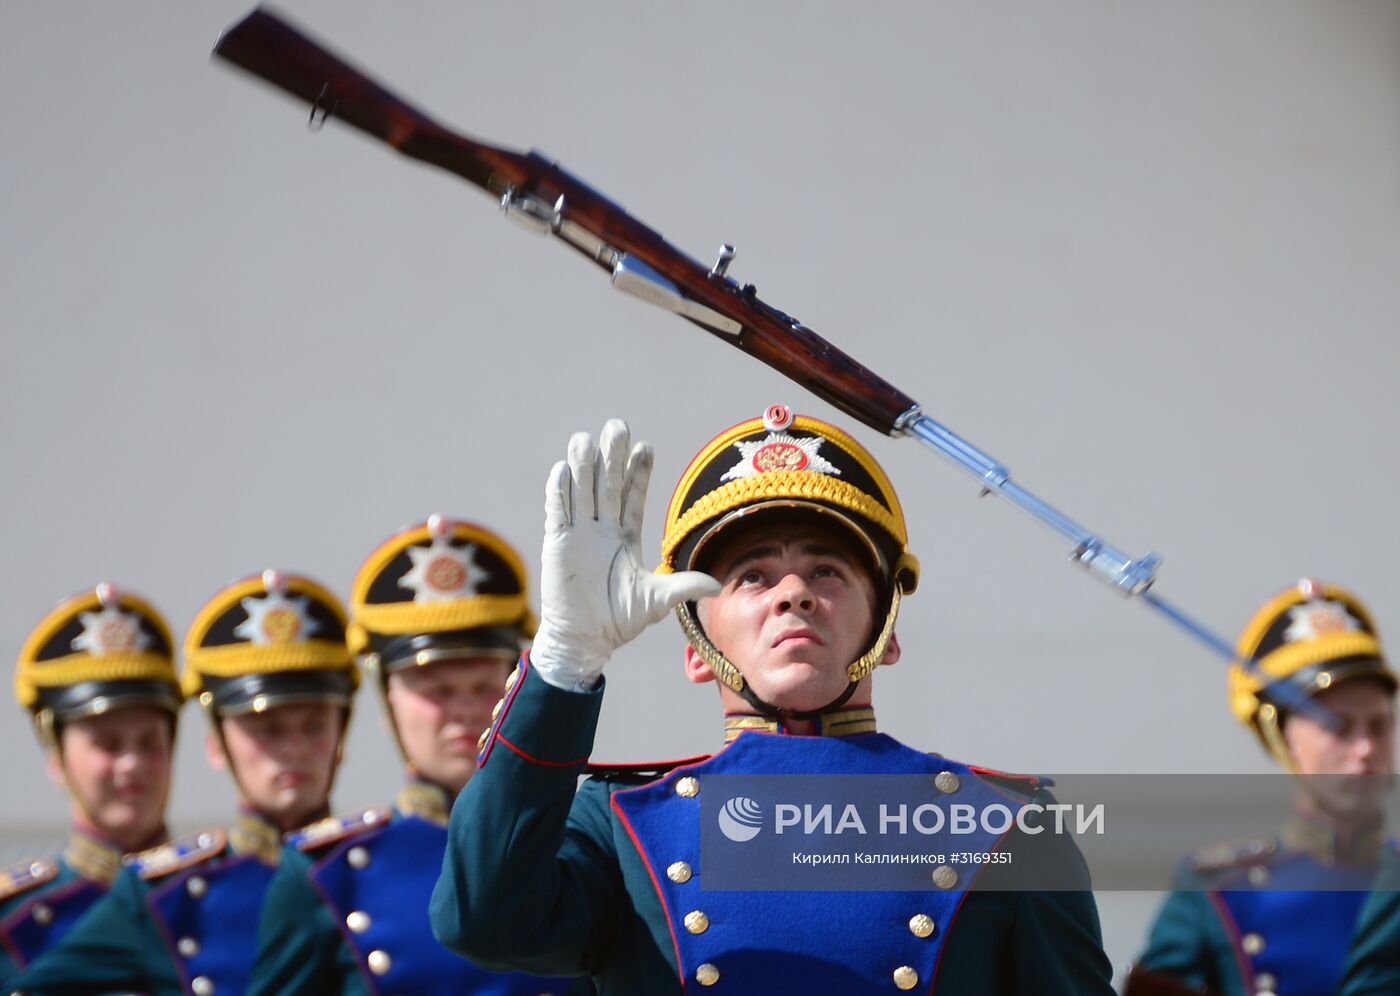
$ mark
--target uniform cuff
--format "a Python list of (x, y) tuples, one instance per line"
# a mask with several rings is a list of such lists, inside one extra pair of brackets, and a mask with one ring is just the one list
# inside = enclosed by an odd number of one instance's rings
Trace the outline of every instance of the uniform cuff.
[(600, 677), (594, 689), (574, 691), (559, 688), (542, 679), (531, 665), (527, 650), (507, 682), (507, 688), (490, 727), (485, 731), (478, 759), (478, 766), (484, 766), (495, 751), (511, 752), (530, 763), (548, 767), (583, 767), (591, 754), (601, 708), (605, 679)]

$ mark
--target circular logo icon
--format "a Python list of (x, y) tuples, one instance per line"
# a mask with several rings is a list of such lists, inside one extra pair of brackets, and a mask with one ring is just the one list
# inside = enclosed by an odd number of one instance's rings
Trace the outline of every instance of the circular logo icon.
[(808, 455), (802, 448), (792, 443), (782, 442), (772, 442), (762, 447), (755, 452), (752, 459), (753, 465), (759, 473), (778, 471), (797, 471), (805, 469), (808, 463)]
[(272, 608), (263, 615), (261, 628), (268, 642), (276, 644), (292, 642), (297, 638), (301, 628), (301, 622), (297, 613), (287, 608)]
[(718, 822), (722, 833), (730, 840), (736, 842), (746, 842), (752, 840), (761, 831), (763, 822), (761, 806), (752, 799), (740, 796), (729, 799), (718, 813)]
[(455, 592), (464, 587), (467, 579), (465, 567), (458, 559), (448, 556), (439, 556), (430, 560), (425, 568), (424, 573), (427, 584), (433, 589), (440, 592)]

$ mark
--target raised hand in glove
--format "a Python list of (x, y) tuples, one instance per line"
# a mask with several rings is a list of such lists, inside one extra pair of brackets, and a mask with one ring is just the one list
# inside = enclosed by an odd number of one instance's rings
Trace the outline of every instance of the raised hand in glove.
[(553, 466), (545, 488), (545, 527), (541, 574), (541, 619), (529, 656), (538, 675), (561, 689), (584, 690), (594, 687), (611, 653), (670, 612), (679, 603), (717, 594), (720, 586), (712, 577), (696, 571), (655, 576), (644, 566), (641, 553), (641, 529), (653, 455), (650, 445), (642, 442), (631, 445), (627, 423), (617, 419), (607, 421), (597, 442), (587, 433), (576, 433), (570, 440), (567, 459)]

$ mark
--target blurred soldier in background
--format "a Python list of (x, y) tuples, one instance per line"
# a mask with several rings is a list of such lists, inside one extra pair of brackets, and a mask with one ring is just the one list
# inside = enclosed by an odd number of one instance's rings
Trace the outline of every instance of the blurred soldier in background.
[(431, 935), (427, 906), (447, 841), (446, 825), (453, 800), (475, 771), (478, 738), (489, 723), (502, 684), (535, 627), (523, 562), (505, 540), (480, 526), (434, 516), (391, 537), (371, 553), (355, 577), (352, 587), (350, 641), (381, 697), (386, 724), (409, 776), (389, 815), (357, 822), (333, 839), (310, 833), (292, 834), (267, 894), (250, 993), (291, 994), (386, 992), (539, 996), (566, 992), (568, 982), (488, 972), (445, 950)]
[(1295, 816), (1275, 834), (1205, 849), (1187, 862), (1151, 929), (1148, 945), (1126, 986), (1129, 996), (1203, 990), (1224, 995), (1327, 996), (1335, 991), (1360, 909), (1375, 879), (1384, 836), (1384, 794), (1394, 770), (1396, 676), (1385, 661), (1371, 614), (1355, 595), (1339, 586), (1305, 579), (1272, 599), (1249, 621), (1237, 647), (1240, 658), (1254, 658), (1266, 679), (1281, 679), (1329, 710), (1341, 722), (1338, 731), (1260, 699), (1261, 680), (1235, 664), (1230, 675), (1231, 709), (1295, 781)]
[[(342, 749), (358, 677), (346, 641), (346, 614), (334, 595), (310, 578), (270, 570), (226, 586), (201, 608), (185, 639), (182, 689), (201, 703), (211, 724), (206, 750), (212, 767), (230, 772), (238, 795), (238, 816), (229, 831), (207, 830), (131, 856), (109, 893), (65, 939), (32, 964), (16, 983), (26, 993), (138, 991), (153, 994), (191, 993), (195, 996), (245, 991), (254, 954), (258, 913), (279, 856), (282, 834), (319, 819), (307, 832), (330, 840), (350, 831), (345, 823), (327, 818), (329, 794)], [(348, 823), (383, 818), (367, 810)]]
[(69, 794), (71, 833), (66, 849), (55, 858), (29, 860), (0, 871), (0, 986), (7, 990), (16, 972), (64, 937), (111, 885), (118, 872), (122, 854), (156, 845), (166, 839), (164, 816), (170, 787), (176, 719), (183, 700), (173, 662), (173, 642), (166, 622), (147, 601), (105, 583), (62, 602), (33, 629), (19, 655), (14, 685), (20, 706), (31, 711), (51, 779)]

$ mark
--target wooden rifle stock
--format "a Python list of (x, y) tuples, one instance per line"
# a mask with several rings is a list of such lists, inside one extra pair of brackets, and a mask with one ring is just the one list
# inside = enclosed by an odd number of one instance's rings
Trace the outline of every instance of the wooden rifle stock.
[(717, 266), (712, 270), (682, 252), (610, 200), (537, 153), (518, 153), (481, 143), (442, 126), (276, 16), (260, 7), (221, 35), (213, 54), (311, 104), (311, 119), (337, 117), (408, 156), (453, 173), (502, 200), (502, 206), (539, 230), (550, 231), (612, 273), (615, 285), (663, 306), (759, 359), (873, 429), (894, 435), (901, 417), (916, 407), (916, 402), (793, 318), (759, 299), (751, 285), (741, 287)]

